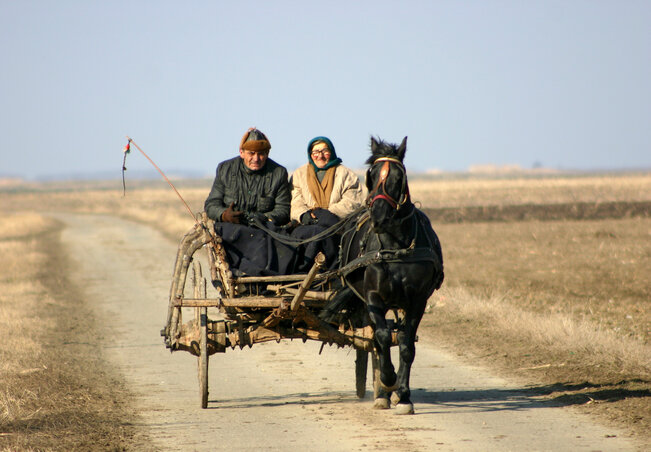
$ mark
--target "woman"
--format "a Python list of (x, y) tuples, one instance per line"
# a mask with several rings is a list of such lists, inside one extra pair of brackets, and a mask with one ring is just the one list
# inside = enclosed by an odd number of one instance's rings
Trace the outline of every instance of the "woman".
[[(367, 196), (366, 189), (354, 172), (341, 164), (342, 160), (338, 158), (334, 146), (328, 137), (319, 136), (312, 139), (307, 146), (308, 163), (295, 170), (290, 181), (292, 187), (291, 220), (299, 222), (299, 226), (292, 232), (292, 236), (302, 239), (311, 237), (337, 222), (362, 206)], [(319, 251), (323, 251), (326, 256), (326, 265), (330, 268), (337, 258), (338, 237), (333, 237), (317, 242), (311, 242), (297, 252), (298, 271), (304, 271), (310, 268), (314, 258)]]
[(366, 188), (359, 180), (355, 173), (341, 164), (342, 160), (338, 158), (334, 146), (329, 138), (321, 136), (311, 139), (307, 147), (308, 163), (300, 167), (293, 173), (291, 181), (292, 189), (291, 212), (291, 219), (297, 221), (301, 224), (325, 224), (330, 225), (353, 212), (363, 204), (366, 198)]

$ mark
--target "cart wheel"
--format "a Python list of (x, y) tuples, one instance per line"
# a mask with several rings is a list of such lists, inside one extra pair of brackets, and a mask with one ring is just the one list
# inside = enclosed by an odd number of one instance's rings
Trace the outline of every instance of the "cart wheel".
[[(207, 349), (207, 326), (208, 322), (207, 315), (207, 307), (202, 307), (195, 310), (195, 320), (199, 326), (200, 334), (200, 350), (198, 360), (198, 373), (201, 408), (207, 408), (208, 396), (208, 373), (209, 357)], [(193, 296), (196, 298), (206, 298), (206, 280), (203, 276), (200, 262), (196, 260), (193, 263)]]
[[(203, 277), (201, 263), (197, 260), (192, 261), (192, 277), (191, 281), (193, 290), (192, 295), (195, 298), (205, 298), (206, 294), (206, 279)], [(198, 325), (200, 321), (200, 308), (195, 308), (195, 321)]]
[(363, 350), (356, 350), (355, 372), (356, 374), (356, 391), (358, 398), (363, 399), (366, 393), (367, 370), (368, 368), (368, 352)]
[(198, 364), (199, 386), (200, 392), (201, 408), (207, 408), (208, 400), (208, 371), (209, 357), (207, 349), (207, 308), (202, 306), (200, 316), (200, 353), (198, 359)]

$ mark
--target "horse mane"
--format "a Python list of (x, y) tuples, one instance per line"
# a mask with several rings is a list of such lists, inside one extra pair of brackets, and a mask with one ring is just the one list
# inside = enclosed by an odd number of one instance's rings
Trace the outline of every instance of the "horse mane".
[(371, 136), (370, 140), (371, 156), (367, 159), (366, 164), (371, 166), (378, 158), (387, 157), (391, 157), (399, 159), (402, 162), (405, 156), (407, 137), (405, 137), (400, 145), (388, 143), (378, 137)]

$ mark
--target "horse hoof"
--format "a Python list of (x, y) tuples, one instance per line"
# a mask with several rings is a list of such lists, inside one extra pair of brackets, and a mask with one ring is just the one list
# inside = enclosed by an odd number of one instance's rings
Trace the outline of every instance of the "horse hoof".
[(404, 404), (400, 403), (396, 405), (395, 414), (398, 415), (407, 415), (414, 414), (414, 410), (413, 405), (412, 403)]
[(397, 394), (396, 392), (392, 392), (391, 395), (390, 399), (392, 404), (394, 405), (398, 405), (400, 398)]
[(378, 410), (382, 409), (382, 410), (390, 408), (390, 404), (388, 399), (384, 398), (376, 398), (374, 402), (373, 408)]

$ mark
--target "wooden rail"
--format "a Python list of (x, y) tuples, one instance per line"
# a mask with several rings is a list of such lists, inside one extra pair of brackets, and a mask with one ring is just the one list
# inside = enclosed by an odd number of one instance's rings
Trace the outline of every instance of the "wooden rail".
[[(247, 296), (249, 297), (223, 298), (177, 298), (171, 306), (179, 308), (206, 307), (218, 307), (222, 306), (227, 307), (254, 308), (277, 308), (284, 302), (289, 303), (290, 299), (281, 297)], [(322, 307), (324, 304), (324, 300), (304, 300), (306, 307)]]

